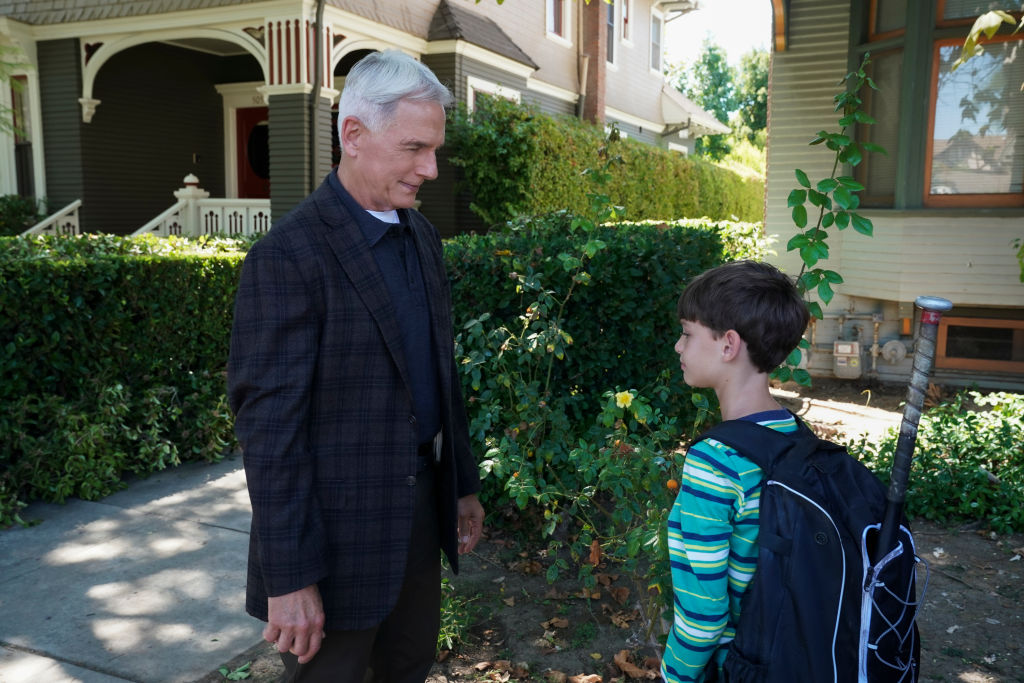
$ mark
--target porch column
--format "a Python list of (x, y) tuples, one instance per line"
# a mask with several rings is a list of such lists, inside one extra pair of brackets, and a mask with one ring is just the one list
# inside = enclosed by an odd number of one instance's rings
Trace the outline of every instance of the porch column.
[[(317, 35), (314, 14), (305, 12), (300, 15), (270, 17), (266, 20), (265, 31), (268, 60), (267, 86), (263, 89), (269, 112), (269, 138), (271, 213), (275, 221), (292, 209), (320, 184), (330, 168), (331, 139), (331, 106), (338, 93), (334, 90), (330, 57), (333, 40), (331, 27), (325, 25), (320, 33), (322, 45), (318, 64), (316, 47)], [(316, 107), (311, 118), (311, 105)]]

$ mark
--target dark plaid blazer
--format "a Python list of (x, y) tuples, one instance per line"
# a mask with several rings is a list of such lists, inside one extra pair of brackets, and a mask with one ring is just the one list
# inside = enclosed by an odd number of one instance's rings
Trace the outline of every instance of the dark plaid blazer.
[[(246, 606), (252, 616), (267, 620), (267, 595), (279, 596), (317, 583), (322, 594), (328, 630), (368, 628), (380, 622), (394, 607), (403, 578), (414, 504), (418, 441), (411, 393), (398, 323), (384, 280), (358, 225), (326, 181), (255, 244), (245, 259), (236, 299), (228, 369), (228, 393), (236, 424), (253, 511)], [(453, 353), (451, 302), (439, 233), (419, 212), (408, 212), (429, 299), (440, 386), (443, 444), (436, 478), (442, 547), (457, 572), (457, 498), (479, 491), (478, 469), (470, 450), (465, 414)]]

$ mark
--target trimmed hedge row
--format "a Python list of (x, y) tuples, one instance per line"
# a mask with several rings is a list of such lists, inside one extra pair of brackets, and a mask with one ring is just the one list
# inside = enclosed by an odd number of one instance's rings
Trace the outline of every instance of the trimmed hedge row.
[[(0, 238), (0, 460), (0, 526), (13, 522), (24, 500), (60, 501), (71, 495), (94, 500), (118, 488), (127, 473), (143, 474), (189, 459), (218, 460), (233, 445), (232, 421), (224, 395), (224, 369), (227, 357), (234, 295), (246, 244), (234, 240), (131, 238), (91, 235), (78, 238), (52, 237)], [(553, 386), (579, 397), (577, 418), (593, 419), (602, 392), (615, 385), (642, 386), (673, 366), (671, 345), (675, 337), (674, 301), (685, 281), (705, 268), (733, 256), (750, 255), (760, 230), (756, 224), (701, 223), (601, 227), (588, 237), (570, 233), (568, 214), (522, 222), (488, 235), (464, 235), (446, 242), (446, 258), (452, 282), (457, 331), (482, 312), (492, 312), (495, 321), (512, 321), (523, 311), (510, 271), (531, 269), (553, 290), (569, 286), (557, 256), (596, 236), (609, 245), (591, 262), (592, 285), (578, 289), (563, 317), (578, 343), (557, 369)]]
[(760, 221), (763, 215), (764, 183), (762, 179), (746, 178), (714, 164), (629, 139), (607, 140), (602, 128), (569, 117), (555, 118), (540, 113), (536, 108), (481, 95), (472, 112), (457, 109), (449, 125), (447, 141), (452, 163), (462, 168), (465, 186), (473, 197), (471, 208), (489, 225), (497, 225), (521, 215), (536, 216), (563, 209), (581, 214), (591, 209), (590, 193), (597, 190), (584, 170), (603, 168), (608, 157), (618, 159), (607, 170), (613, 175), (608, 186), (616, 202), (624, 207), (629, 220), (663, 219), (684, 216), (706, 216), (716, 220)]

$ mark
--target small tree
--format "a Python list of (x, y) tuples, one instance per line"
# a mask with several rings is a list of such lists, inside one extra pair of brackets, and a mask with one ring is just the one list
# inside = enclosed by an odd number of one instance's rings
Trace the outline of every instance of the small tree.
[(765, 142), (764, 135), (767, 125), (769, 55), (767, 51), (762, 49), (754, 49), (741, 57), (736, 88), (736, 96), (738, 107), (736, 118), (739, 124), (734, 131), (735, 135), (744, 137), (752, 144), (763, 149)]
[[(730, 113), (736, 110), (738, 105), (736, 94), (736, 70), (728, 64), (724, 49), (715, 43), (709, 38), (705, 38), (701, 55), (695, 63), (675, 68), (675, 87), (693, 101), (712, 114), (722, 123), (728, 123)], [(697, 154), (714, 160), (720, 160), (730, 151), (731, 145), (723, 134), (699, 137), (696, 147)]]

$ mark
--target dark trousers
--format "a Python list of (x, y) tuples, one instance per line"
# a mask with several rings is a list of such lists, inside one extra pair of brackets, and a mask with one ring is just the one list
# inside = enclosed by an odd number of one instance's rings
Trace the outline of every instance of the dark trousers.
[(280, 681), (286, 683), (424, 683), (435, 658), (437, 636), (440, 624), (440, 552), (433, 468), (426, 468), (417, 475), (417, 496), (405, 578), (395, 607), (382, 623), (373, 628), (354, 631), (328, 631), (319, 651), (308, 664), (298, 664), (297, 657), (289, 653), (281, 654), (286, 669)]

